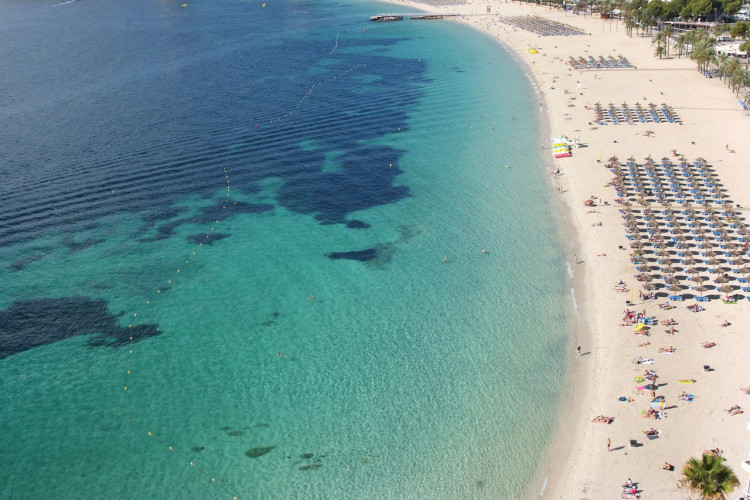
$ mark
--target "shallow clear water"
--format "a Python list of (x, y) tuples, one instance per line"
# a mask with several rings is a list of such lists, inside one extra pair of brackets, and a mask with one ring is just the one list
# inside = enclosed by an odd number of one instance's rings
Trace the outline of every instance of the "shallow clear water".
[(551, 436), (568, 347), (566, 278), (540, 153), (534, 92), (520, 68), (487, 37), (451, 22), (368, 23), (369, 15), (393, 10), (393, 5), (325, 2), (224, 2), (176, 4), (105, 0), (55, 5), (43, 2), (0, 5), (0, 27), (10, 42), (0, 49), (0, 109), (7, 140), (1, 141), (0, 287), (0, 493), (1, 497), (230, 498), (514, 498), (524, 493)]

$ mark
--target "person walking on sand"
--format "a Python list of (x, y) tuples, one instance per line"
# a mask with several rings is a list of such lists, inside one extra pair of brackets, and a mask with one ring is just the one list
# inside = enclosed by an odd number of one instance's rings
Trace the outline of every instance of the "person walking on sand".
[(611, 450), (611, 440), (612, 439), (608, 438), (607, 443), (607, 449), (609, 453)]
[(581, 346), (579, 346), (581, 345), (577, 346), (576, 351), (577, 357), (580, 357), (581, 353)]

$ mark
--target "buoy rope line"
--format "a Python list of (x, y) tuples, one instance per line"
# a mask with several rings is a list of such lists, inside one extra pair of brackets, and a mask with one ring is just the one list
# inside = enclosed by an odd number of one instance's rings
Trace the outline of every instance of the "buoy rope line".
[[(128, 412), (130, 395), (132, 391), (130, 384), (133, 379), (135, 354), (133, 337), (131, 334), (128, 341), (127, 368), (124, 373), (121, 389), (120, 407), (116, 417), (120, 419), (127, 419), (127, 424), (139, 427), (139, 434), (148, 439), (157, 441), (162, 448), (172, 454), (189, 467), (205, 477), (208, 483), (220, 489), (233, 499), (237, 500), (238, 496), (217, 480), (216, 476), (203, 467), (196, 464), (195, 459), (183, 452), (171, 441), (141, 420), (135, 419)], [(215, 220), (215, 224), (205, 236), (209, 241), (219, 223), (224, 221), (227, 207), (230, 202), (230, 182), (228, 169), (224, 167), (224, 174), (226, 185), (226, 191), (221, 210), (221, 216)], [(173, 286), (177, 278), (183, 276), (183, 269), (198, 255), (196, 251), (192, 251), (182, 265), (175, 269), (173, 277), (167, 280), (164, 286), (169, 287)], [(330, 80), (326, 79), (313, 84), (297, 104), (296, 109), (300, 108), (316, 88), (321, 86)], [(359, 64), (330, 78), (334, 80), (341, 78), (364, 66), (364, 64)], [(161, 297), (162, 289), (157, 288), (154, 296), (148, 298), (145, 302), (146, 307), (151, 306), (153, 301)], [(139, 316), (139, 311), (134, 311), (128, 329), (132, 329)], [(278, 119), (291, 117), (293, 111), (290, 111)], [(331, 54), (338, 48), (338, 37), (337, 35), (336, 44)], [(204, 243), (200, 242), (197, 247), (203, 247)], [(232, 204), (237, 205), (237, 201)]]
[[(209, 483), (224, 491), (230, 497), (237, 500), (237, 496), (222, 484), (217, 481), (216, 477), (204, 468), (197, 465), (193, 459), (181, 451), (170, 441), (137, 419), (134, 423), (133, 415), (128, 414), (129, 406), (129, 394), (132, 394), (132, 390), (129, 386), (133, 377), (134, 353), (133, 335), (129, 335), (128, 343), (127, 368), (123, 375), (123, 379), (118, 418), (126, 418), (128, 424), (133, 424), (139, 427), (139, 433), (146, 438), (157, 441), (163, 448), (176, 456), (188, 466), (208, 479)], [(230, 202), (230, 182), (228, 169), (224, 167), (224, 174), (226, 185), (226, 190), (221, 209), (221, 216), (215, 220), (215, 224), (204, 237), (209, 241), (218, 224), (226, 219), (224, 215)], [(164, 286), (169, 287), (174, 285), (177, 277), (182, 276), (183, 266), (176, 269), (172, 278), (167, 280)], [(146, 299), (146, 306), (150, 306), (153, 300), (161, 296), (162, 288), (155, 290), (155, 296)], [(197, 255), (197, 251), (192, 251), (183, 264), (188, 265)], [(131, 321), (135, 322), (139, 316), (139, 312), (133, 312)], [(132, 329), (134, 324), (130, 323), (127, 329)], [(197, 246), (201, 247), (205, 244), (201, 242)]]
[[(325, 79), (312, 84), (311, 86), (298, 102), (295, 107), (295, 110), (299, 110), (315, 89), (329, 82), (329, 79)], [(364, 64), (357, 64), (351, 68), (330, 78), (330, 79), (335, 80), (341, 78), (362, 67), (367, 66)], [(277, 117), (275, 121), (278, 122), (285, 118), (290, 118), (293, 114), (293, 110)], [(256, 130), (260, 128), (259, 123), (254, 126)], [(270, 124), (274, 124), (274, 120), (270, 119)]]
[(334, 54), (338, 47), (339, 43), (339, 39), (340, 33), (336, 36), (335, 44), (332, 50), (328, 53), (329, 56), (334, 55)]
[[(313, 92), (316, 88), (321, 86), (329, 81), (327, 78), (314, 84), (310, 87), (297, 104), (296, 109), (299, 109)], [(333, 80), (343, 77), (360, 68), (366, 66), (363, 64), (359, 64), (347, 70), (332, 77)], [(292, 113), (291, 111), (283, 116), (285, 117), (290, 116)], [(338, 38), (337, 40), (337, 46), (338, 44)]]

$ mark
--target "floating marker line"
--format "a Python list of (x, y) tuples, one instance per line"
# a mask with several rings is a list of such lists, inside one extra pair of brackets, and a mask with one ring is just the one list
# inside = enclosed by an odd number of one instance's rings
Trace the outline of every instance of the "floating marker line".
[[(136, 371), (133, 370), (136, 353), (132, 334), (128, 342), (127, 367), (124, 371), (120, 393), (120, 407), (116, 418), (127, 419), (127, 425), (137, 426), (140, 435), (157, 442), (168, 452), (178, 457), (189, 467), (206, 477), (211, 485), (218, 487), (230, 497), (237, 500), (238, 496), (217, 480), (216, 476), (197, 464), (194, 459), (183, 453), (172, 443), (160, 435), (158, 431), (151, 426), (147, 426), (130, 412), (129, 400), (132, 396), (133, 390), (130, 383)], [(226, 221), (225, 211), (230, 202), (231, 189), (228, 169), (224, 167), (224, 174), (226, 185), (226, 191), (221, 210), (222, 217), (216, 219), (214, 224), (206, 234), (206, 239), (210, 240), (212, 234), (221, 222)], [(182, 275), (183, 266), (187, 265), (198, 255), (194, 249), (180, 267), (175, 268), (171, 278), (166, 280), (165, 286), (170, 287), (174, 285), (176, 279)], [(328, 83), (328, 78), (313, 84), (297, 104), (295, 109), (299, 109), (316, 88)], [(364, 66), (364, 64), (359, 64), (330, 78), (334, 80), (341, 78)], [(161, 296), (162, 288), (156, 288), (154, 296), (147, 298), (144, 306), (148, 307)], [(134, 311), (128, 328), (132, 329), (134, 323), (139, 315), (139, 311)], [(277, 121), (292, 116), (292, 110), (278, 117)], [(338, 34), (336, 44), (331, 52), (331, 56), (338, 46)], [(201, 241), (198, 245), (198, 251), (205, 244)]]

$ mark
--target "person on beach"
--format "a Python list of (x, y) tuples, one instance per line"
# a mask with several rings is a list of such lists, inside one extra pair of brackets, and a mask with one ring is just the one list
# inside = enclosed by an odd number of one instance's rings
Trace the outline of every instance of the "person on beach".
[(608, 438), (607, 443), (607, 449), (609, 453), (611, 450), (611, 440), (612, 439)]
[(576, 350), (577, 357), (580, 357), (581, 353), (581, 346), (579, 345)]

